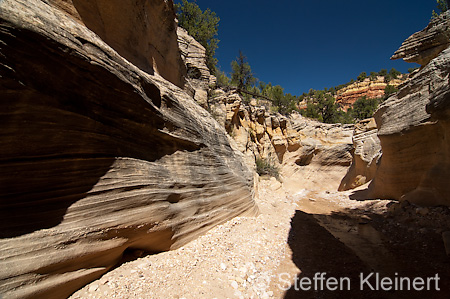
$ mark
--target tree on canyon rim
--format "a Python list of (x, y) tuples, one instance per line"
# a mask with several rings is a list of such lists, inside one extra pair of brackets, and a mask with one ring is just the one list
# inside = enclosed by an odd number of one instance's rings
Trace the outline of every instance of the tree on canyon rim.
[(179, 26), (183, 28), (206, 49), (206, 63), (212, 74), (215, 74), (217, 62), (215, 55), (215, 51), (218, 47), (219, 40), (216, 38), (218, 34), (218, 26), (220, 19), (215, 12), (212, 12), (209, 8), (204, 11), (201, 10), (197, 4), (186, 0), (182, 0), (182, 4), (175, 4), (175, 8), (178, 18)]
[(437, 18), (439, 15), (448, 10), (450, 5), (449, 0), (436, 0), (437, 4), (437, 8), (439, 12), (439, 14), (437, 13), (433, 10), (432, 13), (432, 18)]
[(239, 55), (231, 64), (232, 69), (231, 78), (231, 83), (237, 86), (238, 89), (244, 90), (248, 90), (251, 86), (255, 84), (256, 79), (253, 75), (251, 68), (247, 60), (246, 56), (239, 50)]

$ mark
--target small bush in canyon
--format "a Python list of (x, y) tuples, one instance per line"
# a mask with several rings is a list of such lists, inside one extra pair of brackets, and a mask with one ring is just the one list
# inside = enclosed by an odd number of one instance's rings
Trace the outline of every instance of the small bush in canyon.
[(274, 162), (269, 159), (260, 158), (256, 158), (256, 170), (259, 175), (267, 175), (277, 178), (275, 179), (279, 179), (280, 174), (279, 173), (279, 169), (274, 163)]

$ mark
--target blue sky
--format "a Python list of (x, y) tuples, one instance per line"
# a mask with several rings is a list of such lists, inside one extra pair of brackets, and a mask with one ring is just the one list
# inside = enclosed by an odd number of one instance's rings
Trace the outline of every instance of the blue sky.
[(324, 0), (320, 1), (286, 0), (273, 1), (265, 0), (231, 0), (225, 1), (197, 0), (196, 2), (202, 10), (209, 8), (220, 17), (219, 30), (219, 47), (216, 51), (220, 69), (229, 74), (231, 70), (230, 65), (241, 49), (247, 58), (255, 77), (264, 82), (282, 86), (286, 93), (298, 95), (311, 89), (320, 89), (339, 85), (354, 79), (362, 72), (378, 71), (383, 68), (389, 70), (393, 67), (405, 73), (408, 68), (418, 66), (401, 61), (392, 61), (388, 59), (408, 36), (426, 27), (430, 19), (432, 10), (436, 8), (436, 0), (387, 0), (369, 1), (344, 0), (340, 1)]

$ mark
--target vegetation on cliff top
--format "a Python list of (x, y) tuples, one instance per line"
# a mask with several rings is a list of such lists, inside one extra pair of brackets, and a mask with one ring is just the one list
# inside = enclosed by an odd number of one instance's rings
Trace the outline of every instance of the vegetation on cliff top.
[(436, 18), (441, 14), (449, 9), (449, 1), (445, 0), (436, 0), (437, 4), (437, 8), (439, 12), (439, 15), (434, 9), (432, 12), (432, 18)]
[(179, 22), (179, 26), (187, 30), (188, 33), (196, 40), (205, 47), (206, 51), (207, 65), (213, 75), (216, 70), (217, 60), (215, 57), (215, 51), (218, 47), (219, 40), (217, 39), (218, 31), (218, 26), (220, 19), (216, 14), (209, 9), (202, 11), (196, 3), (183, 0), (181, 4), (175, 4), (175, 8)]
[[(270, 83), (259, 81), (254, 77), (249, 64), (246, 59), (245, 55), (239, 50), (239, 56), (231, 63), (232, 67), (231, 79), (224, 73), (220, 71), (217, 72), (217, 83), (218, 87), (234, 86), (243, 91), (247, 91), (249, 94), (243, 93), (244, 99), (248, 100), (250, 95), (254, 97), (259, 96), (272, 102), (272, 111), (286, 115), (295, 111), (299, 111), (303, 116), (315, 119), (325, 123), (354, 123), (355, 121), (371, 117), (380, 103), (397, 91), (397, 88), (388, 84), (384, 90), (385, 94), (381, 99), (371, 99), (364, 96), (356, 101), (351, 109), (344, 112), (336, 101), (335, 97), (338, 91), (356, 82), (361, 82), (367, 79), (374, 80), (384, 76), (384, 82), (388, 83), (393, 79), (399, 78), (402, 74), (393, 68), (388, 72), (385, 68), (377, 72), (371, 72), (369, 76), (364, 72), (360, 73), (356, 81), (352, 79), (348, 83), (333, 87), (320, 90), (315, 90), (311, 89), (308, 93), (304, 93), (300, 96), (292, 95), (288, 93), (284, 93), (284, 89), (279, 85), (274, 86)], [(306, 103), (306, 108), (300, 109), (300, 103)]]
[[(255, 97), (259, 96), (272, 102), (272, 110), (285, 115), (297, 110), (306, 117), (313, 118), (326, 123), (353, 123), (357, 120), (372, 116), (379, 103), (398, 90), (393, 86), (387, 85), (385, 89), (385, 96), (381, 99), (369, 99), (365, 97), (357, 100), (351, 109), (343, 111), (335, 99), (337, 92), (355, 82), (352, 78), (348, 83), (321, 90), (312, 90), (299, 96), (292, 95), (284, 92), (283, 86), (262, 82), (255, 78), (245, 55), (240, 50), (236, 60), (231, 62), (232, 73), (228, 76), (216, 68), (217, 60), (214, 56), (219, 42), (217, 38), (219, 18), (209, 9), (202, 11), (197, 4), (185, 0), (180, 4), (175, 4), (180, 26), (184, 28), (198, 41), (206, 48), (207, 64), (211, 71), (217, 78), (217, 87), (228, 87), (233, 86), (239, 89), (247, 102), (251, 96)], [(389, 72), (385, 69), (368, 74), (364, 71), (357, 76), (356, 82), (368, 79), (375, 80), (382, 75), (383, 79), (387, 83), (403, 74), (393, 68)], [(442, 0), (437, 0), (438, 7), (441, 11), (445, 8)], [(300, 108), (300, 103), (306, 103), (306, 107)], [(410, 68), (410, 72), (415, 70)]]
[(234, 85), (239, 89), (246, 90), (250, 89), (250, 87), (254, 85), (256, 81), (256, 79), (253, 74), (250, 66), (247, 59), (241, 51), (239, 51), (239, 55), (235, 61), (232, 61), (231, 66), (232, 67), (231, 82)]

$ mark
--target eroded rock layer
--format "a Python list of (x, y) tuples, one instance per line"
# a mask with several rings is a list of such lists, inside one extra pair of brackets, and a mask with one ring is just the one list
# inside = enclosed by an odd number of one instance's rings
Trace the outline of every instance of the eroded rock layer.
[(381, 156), (381, 147), (379, 139), (377, 135), (377, 130), (374, 118), (372, 118), (358, 122), (353, 133), (353, 154), (352, 163), (347, 173), (341, 182), (338, 190), (343, 191), (356, 188), (372, 180), (375, 176), (378, 165), (379, 159)]
[(190, 35), (189, 35), (185, 29), (178, 27), (177, 34), (178, 32), (178, 43), (180, 50), (182, 60), (186, 66), (187, 72), (185, 85), (185, 89), (189, 94), (193, 96), (197, 103), (206, 109), (208, 106), (207, 102), (208, 100), (208, 91), (210, 87), (211, 79), (215, 77), (211, 75), (206, 63), (206, 49)]
[(450, 44), (450, 16), (449, 12), (445, 12), (438, 17), (431, 20), (430, 24), (423, 30), (415, 33), (405, 40), (400, 47), (391, 58), (392, 60), (399, 59), (403, 59), (408, 62), (418, 63), (423, 66), (429, 63), (434, 58), (438, 56), (440, 52), (447, 48)]
[(292, 114), (288, 118), (277, 113), (272, 113), (267, 101), (252, 99), (249, 104), (244, 104), (241, 96), (235, 91), (224, 91), (219, 89), (211, 92), (212, 96), (209, 101), (211, 113), (236, 141), (238, 149), (245, 154), (250, 165), (261, 159), (271, 164), (278, 169), (285, 187), (294, 191), (307, 188), (313, 190), (337, 189), (340, 181), (351, 162), (352, 139), (353, 125), (325, 124), (305, 118), (298, 114)]
[[(437, 55), (435, 50), (440, 47), (435, 43), (432, 52), (428, 46), (429, 40), (422, 37), (427, 34), (432, 26), (442, 26), (433, 21), (422, 33), (417, 33), (408, 39), (408, 44), (415, 44), (415, 54), (411, 52), (406, 58), (416, 55), (422, 59), (430, 62), (424, 67), (400, 89), (398, 93), (384, 102), (375, 115), (380, 140), (383, 154), (374, 179), (369, 187), (369, 196), (373, 198), (391, 198), (405, 200), (424, 205), (450, 205), (450, 187), (448, 180), (450, 169), (448, 145), (449, 99), (450, 89), (448, 79), (450, 72), (450, 51), (449, 47)], [(440, 18), (445, 26), (447, 19)], [(444, 41), (443, 46), (448, 44)]]
[(341, 89), (337, 91), (336, 101), (346, 112), (350, 107), (351, 109), (353, 105), (359, 98), (366, 97), (367, 99), (380, 98), (384, 97), (385, 93), (385, 89), (388, 84), (396, 87), (402, 83), (406, 79), (406, 75), (404, 75), (398, 79), (393, 79), (386, 83), (384, 77), (382, 76), (377, 77), (374, 81), (368, 78), (361, 82), (357, 82), (353, 83), (348, 86)]
[[(123, 58), (96, 35), (64, 12), (38, 0), (2, 0), (0, 4), (0, 100), (1, 109), (0, 182), (0, 293), (6, 298), (64, 298), (86, 283), (98, 277), (116, 264), (128, 248), (156, 252), (179, 247), (211, 227), (238, 215), (255, 214), (257, 210), (252, 198), (253, 176), (245, 165), (241, 153), (235, 149), (222, 128), (183, 91), (156, 74), (144, 72)], [(159, 7), (167, 2), (160, 0)]]

